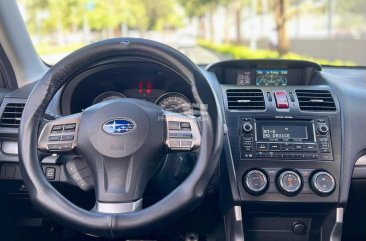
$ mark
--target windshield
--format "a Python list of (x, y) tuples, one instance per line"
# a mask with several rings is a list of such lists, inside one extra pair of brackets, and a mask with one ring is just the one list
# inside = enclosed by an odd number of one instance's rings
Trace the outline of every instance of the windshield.
[(208, 64), (219, 60), (236, 59), (267, 58), (300, 59), (314, 61), (325, 65), (366, 66), (366, 0), (200, 0), (61, 0), (18, 0), (18, 4), (36, 49), (43, 60), (52, 65), (71, 52), (87, 44), (108, 38), (123, 37), (139, 37), (151, 39), (165, 43), (181, 51), (198, 64)]

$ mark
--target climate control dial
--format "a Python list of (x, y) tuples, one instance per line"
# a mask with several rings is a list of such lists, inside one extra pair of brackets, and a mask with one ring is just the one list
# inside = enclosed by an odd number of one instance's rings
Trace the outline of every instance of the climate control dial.
[(336, 183), (335, 184), (335, 180), (331, 174), (325, 171), (318, 171), (312, 176), (311, 181), (311, 186), (314, 191), (315, 192), (320, 195), (328, 195), (334, 191)]
[(285, 171), (284, 171), (278, 176), (277, 181), (277, 185), (279, 189), (283, 194), (288, 195), (290, 196), (295, 195), (301, 190), (302, 186), (302, 179), (298, 173), (292, 170), (287, 170)]
[(243, 183), (245, 189), (250, 193), (256, 195), (258, 195), (262, 193), (267, 189), (268, 185), (268, 180), (267, 176), (263, 171), (254, 169), (250, 171), (244, 176)]

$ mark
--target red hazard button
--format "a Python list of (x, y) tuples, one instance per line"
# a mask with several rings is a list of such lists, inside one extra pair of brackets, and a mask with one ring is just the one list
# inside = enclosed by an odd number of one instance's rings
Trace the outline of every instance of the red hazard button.
[(284, 91), (277, 91), (274, 93), (276, 102), (276, 107), (280, 109), (284, 109), (289, 108), (289, 106), (286, 92)]

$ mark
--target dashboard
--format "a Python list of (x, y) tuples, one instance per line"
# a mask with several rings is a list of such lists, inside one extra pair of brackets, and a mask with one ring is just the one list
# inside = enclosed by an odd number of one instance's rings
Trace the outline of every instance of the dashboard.
[[(223, 152), (219, 167), (220, 202), (227, 206), (223, 215), (228, 233), (241, 233), (249, 240), (268, 240), (269, 235), (277, 240), (319, 240), (320, 233), (337, 226), (347, 202), (352, 176), (358, 180), (366, 178), (365, 164), (355, 165), (356, 161), (366, 154), (366, 141), (361, 130), (366, 130), (364, 106), (366, 98), (366, 71), (362, 68), (356, 69), (323, 67), (313, 62), (286, 60), (237, 60), (220, 62), (200, 68), (214, 90), (223, 115), (225, 132)], [(49, 113), (60, 115), (68, 115), (81, 112), (93, 105), (119, 98), (134, 98), (148, 101), (160, 106), (164, 109), (195, 116), (195, 106), (190, 84), (178, 74), (169, 68), (152, 62), (142, 62), (138, 60), (106, 63), (93, 67), (70, 80), (53, 99), (48, 108)], [(0, 178), (21, 180), (16, 152), (13, 151), (16, 143), (18, 119), (0, 127), (2, 139), (0, 156), (2, 160)], [(36, 83), (32, 83), (6, 95), (1, 105), (0, 112), (5, 114), (11, 111), (21, 109)], [(69, 163), (66, 157), (59, 162), (54, 160), (41, 163), (45, 170), (54, 170), (53, 176), (49, 180), (56, 183), (72, 182), (72, 177), (63, 163)], [(184, 169), (184, 175), (188, 175), (190, 168), (186, 163), (175, 164), (186, 158), (182, 153), (174, 153), (167, 162), (170, 166), (164, 167), (171, 171), (178, 167)], [(194, 163), (195, 156), (191, 155), (189, 162)], [(172, 184), (165, 180), (166, 186), (174, 188)], [(173, 173), (174, 183), (179, 180)], [(13, 175), (9, 170), (15, 170)]]
[(194, 115), (192, 96), (189, 84), (183, 78), (173, 71), (169, 69), (153, 63), (132, 63), (128, 63), (112, 64), (100, 66), (78, 76), (73, 79), (63, 90), (61, 96), (61, 110), (62, 114), (74, 114), (82, 111), (91, 106), (99, 103), (105, 101), (122, 98), (134, 98), (148, 101), (156, 104), (167, 110), (190, 115)]

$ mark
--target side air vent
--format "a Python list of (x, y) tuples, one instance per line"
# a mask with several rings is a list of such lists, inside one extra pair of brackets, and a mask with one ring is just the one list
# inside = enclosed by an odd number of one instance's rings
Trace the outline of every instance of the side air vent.
[(227, 91), (228, 109), (231, 110), (240, 110), (244, 111), (255, 110), (264, 110), (265, 108), (265, 103), (263, 94), (262, 90), (258, 89), (229, 89)]
[(299, 102), (300, 110), (305, 111), (326, 112), (332, 112), (336, 111), (336, 108), (334, 100), (330, 92), (326, 90), (296, 90), (296, 94)]
[(22, 115), (22, 114), (25, 104), (17, 103), (8, 103), (4, 109), (2, 116), (1, 115), (0, 127), (4, 127), (17, 128), (19, 127)]

